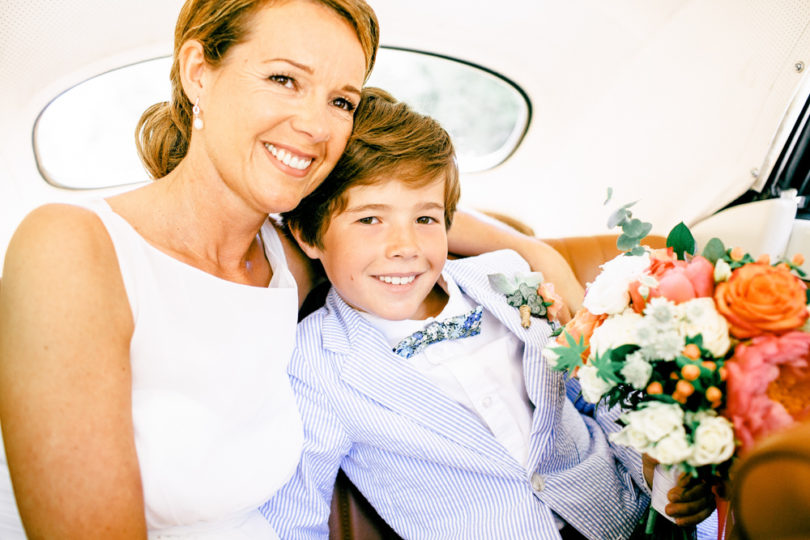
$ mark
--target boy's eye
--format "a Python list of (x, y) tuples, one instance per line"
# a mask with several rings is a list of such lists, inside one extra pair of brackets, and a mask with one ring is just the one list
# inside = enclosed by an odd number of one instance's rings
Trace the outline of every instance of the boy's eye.
[(295, 80), (291, 77), (287, 75), (281, 74), (270, 75), (269, 80), (270, 80), (286, 88), (294, 88)]
[(374, 224), (378, 222), (378, 218), (371, 216), (373, 217), (366, 217), (358, 219), (358, 222), (364, 224)]
[(436, 218), (429, 216), (422, 216), (416, 219), (417, 223), (422, 224), (427, 224), (438, 223), (438, 221)]
[(356, 104), (350, 100), (342, 97), (333, 100), (333, 105), (339, 108), (348, 112), (353, 112), (356, 108)]

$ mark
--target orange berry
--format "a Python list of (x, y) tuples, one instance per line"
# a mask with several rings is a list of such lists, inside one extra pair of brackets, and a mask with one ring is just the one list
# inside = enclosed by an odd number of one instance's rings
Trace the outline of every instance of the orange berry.
[(663, 393), (663, 388), (660, 382), (655, 381), (648, 384), (646, 389), (647, 393), (651, 395), (655, 395)]
[(687, 400), (688, 396), (685, 395), (677, 391), (672, 394), (672, 398), (676, 401), (684, 405)]
[(677, 371), (673, 371), (672, 373), (671, 371), (670, 378), (673, 380), (677, 380), (679, 379), (679, 375)]
[(710, 386), (712, 387), (707, 388), (705, 395), (707, 400), (713, 403), (718, 402), (722, 399), (722, 391), (714, 386)]
[(768, 265), (770, 264), (770, 256), (767, 254), (763, 254), (758, 257), (757, 262), (761, 264)]
[(801, 266), (804, 262), (804, 256), (800, 253), (796, 253), (793, 257), (791, 261), (793, 265), (797, 266)]
[(700, 363), (705, 368), (713, 372), (716, 368), (716, 363), (713, 361), (707, 360)]
[(701, 355), (699, 347), (695, 343), (690, 343), (685, 346), (682, 352), (683, 356), (684, 356), (693, 360), (699, 359)]
[(698, 365), (694, 364), (686, 364), (681, 369), (681, 376), (687, 381), (694, 381), (700, 377), (700, 369)]
[(789, 265), (788, 264), (783, 262), (783, 263), (778, 264), (776, 267), (777, 268), (784, 271), (788, 271), (789, 272), (791, 270)]
[(685, 380), (679, 380), (676, 384), (676, 389), (675, 393), (678, 393), (685, 396), (685, 397), (689, 397), (695, 390), (693, 385), (689, 381)]
[(738, 247), (734, 247), (730, 252), (729, 254), (730, 258), (734, 261), (741, 261), (745, 254), (742, 248)]
[(725, 366), (721, 366), (718, 370), (719, 376), (720, 374), (720, 379), (721, 381), (725, 381), (727, 379), (728, 371), (726, 367)]

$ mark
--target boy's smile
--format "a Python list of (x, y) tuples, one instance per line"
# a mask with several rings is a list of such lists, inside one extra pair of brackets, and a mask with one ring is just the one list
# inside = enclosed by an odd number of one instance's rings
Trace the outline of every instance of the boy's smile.
[(379, 184), (353, 186), (344, 193), (347, 202), (345, 210), (333, 216), (322, 240), (323, 248), (302, 245), (308, 256), (320, 259), (330, 280), (345, 301), (355, 308), (389, 320), (422, 319), (437, 315), (445, 305), (447, 298), (443, 290), (436, 285), (447, 257), (447, 237), (444, 218), (444, 178), (440, 178), (426, 185), (416, 188), (398, 180), (384, 179)]

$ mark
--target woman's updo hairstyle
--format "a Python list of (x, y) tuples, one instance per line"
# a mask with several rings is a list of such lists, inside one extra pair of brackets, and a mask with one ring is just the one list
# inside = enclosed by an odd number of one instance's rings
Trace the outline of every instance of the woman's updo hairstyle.
[[(172, 92), (171, 101), (158, 103), (148, 108), (142, 115), (136, 127), (136, 144), (138, 153), (150, 176), (155, 180), (170, 173), (186, 155), (190, 138), (193, 105), (182, 88), (178, 56), (181, 47), (187, 40), (197, 40), (202, 44), (206, 63), (215, 68), (219, 66), (232, 46), (247, 40), (254, 14), (261, 8), (278, 0), (187, 0), (181, 9), (175, 28), (173, 61), (170, 73)], [(379, 28), (375, 13), (364, 0), (306, 0), (319, 3), (333, 10), (353, 27), (366, 57), (366, 79), (373, 68), (379, 43)]]

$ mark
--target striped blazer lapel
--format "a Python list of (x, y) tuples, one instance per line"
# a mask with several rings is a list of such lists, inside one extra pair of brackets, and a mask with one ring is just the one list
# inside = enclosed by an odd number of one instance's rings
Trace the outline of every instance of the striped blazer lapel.
[(466, 294), (480, 303), (515, 335), (524, 342), (523, 364), (524, 380), (528, 396), (534, 405), (528, 462), (529, 470), (535, 470), (538, 464), (553, 451), (554, 431), (562, 413), (560, 405), (565, 396), (564, 373), (550, 369), (542, 355), (542, 350), (550, 338), (552, 330), (546, 319), (532, 318), (532, 325), (527, 329), (522, 327), (518, 310), (506, 303), (505, 296), (491, 288), (487, 275), (491, 273), (529, 272), (528, 264), (518, 257), (519, 265), (515, 268), (516, 256), (513, 252), (494, 252), (484, 256), (448, 262), (446, 270)]
[[(324, 346), (328, 349), (342, 354), (344, 360), (339, 372), (343, 382), (406, 419), (467, 449), (485, 459), (485, 464), (496, 464), (504, 473), (514, 473), (517, 464), (476, 416), (458, 403), (449, 398), (405, 360), (393, 353), (382, 334), (346, 304), (332, 289), (327, 299), (327, 305), (332, 314), (324, 318)], [(346, 340), (335, 339), (335, 336), (346, 336)], [(334, 325), (343, 326), (339, 331)]]

